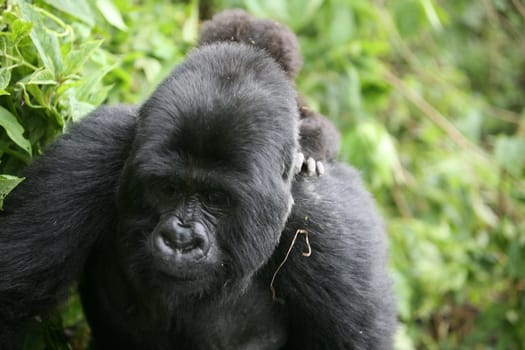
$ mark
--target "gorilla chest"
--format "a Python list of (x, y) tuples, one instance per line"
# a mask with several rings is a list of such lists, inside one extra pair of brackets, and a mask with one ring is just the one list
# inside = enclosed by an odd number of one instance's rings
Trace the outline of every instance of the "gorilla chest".
[[(224, 298), (216, 296), (210, 298), (176, 297), (156, 294), (153, 290), (149, 296), (135, 294), (133, 287), (129, 285), (118, 271), (111, 271), (112, 267), (106, 265), (105, 269), (93, 269), (88, 271), (87, 278), (88, 283), (81, 285), (81, 292), (86, 314), (98, 346), (102, 349), (126, 348), (131, 349), (149, 349), (242, 350), (278, 350), (283, 348), (287, 342), (285, 313), (281, 305), (273, 301), (266, 283), (253, 282), (243, 293), (227, 292), (228, 296)], [(104, 284), (99, 284), (102, 277), (108, 277)]]
[(284, 317), (277, 305), (272, 304), (271, 300), (260, 299), (258, 293), (244, 295), (241, 300), (212, 307), (206, 307), (200, 311), (187, 333), (192, 338), (193, 347), (198, 349), (265, 350), (279, 350), (286, 344), (286, 329)]

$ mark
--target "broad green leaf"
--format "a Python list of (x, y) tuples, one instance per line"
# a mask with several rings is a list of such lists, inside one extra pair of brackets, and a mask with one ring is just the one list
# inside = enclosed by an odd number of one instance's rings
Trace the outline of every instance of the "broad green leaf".
[(471, 196), (472, 207), (475, 213), (480, 220), (491, 227), (495, 227), (498, 223), (498, 218), (490, 206), (483, 202), (483, 200), (478, 194)]
[(193, 0), (187, 7), (186, 11), (187, 15), (186, 14), (187, 19), (184, 23), (182, 34), (183, 40), (190, 43), (194, 42), (197, 38), (198, 34), (199, 16), (199, 12), (198, 1)]
[(31, 146), (28, 140), (23, 136), (24, 128), (18, 122), (15, 116), (11, 112), (4, 108), (5, 107), (0, 106), (0, 124), (5, 130), (9, 138), (29, 154), (31, 155)]
[(22, 39), (28, 35), (30, 35), (31, 30), (33, 26), (34, 25), (30, 22), (24, 21), (20, 19), (16, 19), (12, 24), (11, 37), (12, 41), (16, 44)]
[(429, 22), (435, 30), (440, 30), (442, 29), (442, 25), (440, 20), (433, 3), (432, 0), (420, 0), (420, 2), (424, 10)]
[(74, 90), (70, 89), (67, 94), (68, 96), (66, 105), (68, 109), (68, 113), (67, 113), (73, 122), (77, 122), (83, 117), (96, 108), (96, 106), (87, 102), (79, 101), (74, 94)]
[(360, 76), (358, 71), (354, 66), (349, 66), (347, 69), (348, 81), (348, 85), (347, 94), (350, 106), (356, 108), (360, 108), (362, 103), (361, 87)]
[(88, 25), (93, 26), (95, 22), (93, 12), (90, 6), (88, 1), (84, 0), (44, 0), (45, 2), (54, 7), (75, 17), (79, 19)]
[(254, 0), (245, 0), (245, 4), (249, 11), (253, 14), (258, 17), (268, 17), (277, 18), (286, 21), (288, 18), (287, 4), (285, 1), (279, 0), (258, 1)]
[(494, 152), (497, 160), (504, 169), (515, 176), (522, 176), (525, 168), (525, 140), (521, 138), (517, 137), (499, 136), (496, 140)]
[(106, 20), (112, 25), (120, 30), (125, 31), (128, 29), (126, 25), (123, 20), (119, 10), (113, 3), (111, 0), (97, 0), (96, 5), (99, 10)]
[(10, 69), (4, 68), (0, 68), (0, 90), (2, 90), (6, 89), (11, 79), (11, 73)]
[(67, 55), (64, 61), (64, 74), (67, 75), (73, 74), (79, 70), (89, 58), (94, 51), (99, 48), (102, 43), (103, 42), (100, 40), (83, 43), (78, 49), (71, 50)]
[(351, 8), (348, 6), (339, 6), (333, 5), (333, 15), (331, 23), (329, 28), (330, 38), (332, 45), (335, 46), (341, 45), (350, 41), (355, 29), (354, 20), (354, 15)]
[(50, 108), (49, 103), (38, 85), (28, 84), (24, 82), (20, 82), (16, 85), (21, 88), (23, 93), (24, 98), (24, 102), (29, 106), (33, 108)]
[(511, 275), (521, 279), (525, 279), (525, 268), (524, 270), (525, 262), (525, 246), (517, 240), (511, 243), (509, 249), (508, 253), (509, 259), (509, 271)]
[(0, 210), (3, 209), (3, 202), (9, 192), (11, 192), (18, 184), (24, 180), (24, 179), (9, 175), (0, 175)]
[(392, 185), (395, 176), (400, 183), (404, 180), (398, 176), (398, 170), (401, 166), (396, 148), (391, 136), (383, 125), (371, 121), (367, 122), (365, 121), (358, 124), (353, 132), (343, 135), (342, 146), (342, 152), (344, 157), (364, 171), (368, 172), (373, 186), (375, 187)]
[(426, 19), (426, 15), (419, 1), (411, 0), (399, 0), (394, 3), (393, 14), (396, 25), (400, 33), (404, 37), (416, 36), (421, 31)]
[(26, 82), (26, 84), (40, 85), (55, 85), (58, 83), (57, 82), (54, 78), (54, 77), (53, 73), (46, 69), (36, 71), (29, 76)]
[(156, 77), (157, 77), (160, 72), (162, 68), (162, 67), (158, 60), (151, 58), (147, 57), (143, 57), (138, 59), (135, 61), (135, 67), (139, 69), (143, 69), (146, 78), (148, 82), (154, 82)]
[(412, 338), (408, 331), (408, 327), (404, 324), (400, 322), (398, 326), (398, 329), (395, 334), (394, 341), (394, 349), (401, 350), (412, 350), (416, 349), (416, 347)]
[(30, 34), (31, 39), (37, 50), (40, 58), (45, 67), (56, 76), (60, 74), (62, 69), (62, 59), (59, 44), (56, 35), (48, 30), (45, 25), (42, 18), (42, 14), (36, 10), (34, 6), (23, 1), (18, 1), (23, 20), (33, 23), (33, 27)]
[(75, 96), (78, 101), (82, 101), (96, 106), (103, 102), (107, 95), (107, 93), (111, 87), (107, 86), (100, 88), (100, 83), (103, 77), (109, 72), (114, 69), (117, 64), (116, 62), (115, 64), (106, 66), (106, 67), (100, 69), (95, 73), (91, 74), (80, 81), (79, 82), (78, 87), (74, 88)]
[(298, 29), (313, 19), (319, 12), (320, 7), (324, 4), (324, 0), (290, 0), (285, 2), (287, 6), (288, 11), (286, 12), (289, 14), (295, 14), (300, 13), (300, 16), (288, 16), (288, 23), (292, 29)]

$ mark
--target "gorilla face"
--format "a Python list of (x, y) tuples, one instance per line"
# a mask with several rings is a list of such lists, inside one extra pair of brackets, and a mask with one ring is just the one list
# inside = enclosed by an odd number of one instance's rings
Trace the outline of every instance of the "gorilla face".
[(188, 295), (204, 295), (226, 285), (245, 283), (268, 260), (276, 246), (293, 202), (291, 195), (291, 182), (294, 155), (297, 150), (297, 113), (294, 92), (281, 68), (260, 50), (237, 43), (224, 43), (196, 49), (157, 89), (140, 110), (138, 127), (133, 148), (122, 175), (118, 192), (119, 224), (116, 247), (121, 263), (136, 289), (145, 293), (160, 292), (169, 297)]

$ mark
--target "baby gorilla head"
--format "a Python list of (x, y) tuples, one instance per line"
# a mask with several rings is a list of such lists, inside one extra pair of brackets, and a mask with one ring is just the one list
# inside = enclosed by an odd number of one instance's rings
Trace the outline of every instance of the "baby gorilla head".
[(280, 66), (262, 50), (240, 43), (219, 43), (202, 47), (193, 51), (156, 90), (140, 109), (137, 133), (132, 151), (122, 175), (118, 193), (119, 216), (120, 220), (117, 250), (129, 275), (139, 289), (169, 289), (170, 294), (202, 294), (223, 285), (246, 280), (268, 260), (276, 246), (292, 204), (291, 183), (294, 156), (297, 151), (297, 110), (293, 88)]

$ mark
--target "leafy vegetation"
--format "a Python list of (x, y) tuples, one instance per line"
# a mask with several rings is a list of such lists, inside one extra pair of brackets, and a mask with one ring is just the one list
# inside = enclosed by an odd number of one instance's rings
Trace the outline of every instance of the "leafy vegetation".
[[(65, 128), (101, 103), (140, 102), (192, 46), (197, 35), (199, 21), (215, 11), (231, 7), (245, 7), (254, 15), (274, 18), (288, 24), (299, 36), (305, 61), (297, 86), (314, 108), (331, 118), (342, 130), (342, 158), (359, 168), (383, 210), (391, 241), (391, 263), (398, 299), (400, 326), (396, 339), (396, 349), (520, 349), (525, 343), (525, 36), (525, 6), (520, 0), (408, 0), (376, 1), (354, 0), (227, 0), (178, 2), (149, 0), (130, 2), (122, 0), (43, 0), (31, 2), (9, 0), (0, 11), (0, 175), (0, 201), (19, 181), (20, 170)], [(76, 296), (29, 337), (27, 349), (86, 348), (89, 336)]]

